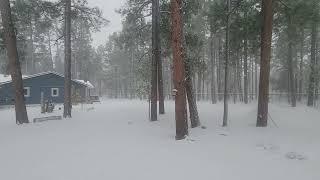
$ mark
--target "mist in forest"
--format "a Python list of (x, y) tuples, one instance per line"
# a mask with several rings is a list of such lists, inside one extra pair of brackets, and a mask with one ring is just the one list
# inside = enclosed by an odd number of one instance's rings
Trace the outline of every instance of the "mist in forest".
[(315, 180), (320, 179), (319, 102), (320, 74), (319, 57), (320, 0), (0, 0), (0, 180), (38, 180), (55, 179), (78, 180), (82, 179), (103, 180), (107, 179), (176, 180), (214, 179), (221, 180)]

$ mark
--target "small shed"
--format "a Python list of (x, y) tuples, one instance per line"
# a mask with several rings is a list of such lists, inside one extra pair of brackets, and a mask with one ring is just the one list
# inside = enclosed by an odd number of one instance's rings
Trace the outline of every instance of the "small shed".
[[(41, 104), (41, 95), (43, 92), (44, 100), (48, 100), (54, 103), (58, 104), (64, 102), (64, 76), (55, 72), (44, 72), (42, 73), (36, 74), (29, 76), (24, 76), (23, 79), (24, 92), (25, 100), (26, 104)], [(72, 80), (72, 102), (84, 102), (89, 98), (90, 94), (90, 89), (94, 88), (90, 82), (86, 82), (81, 80)], [(12, 81), (7, 79), (8, 80), (0, 82), (0, 105), (14, 105), (14, 93), (12, 85)]]

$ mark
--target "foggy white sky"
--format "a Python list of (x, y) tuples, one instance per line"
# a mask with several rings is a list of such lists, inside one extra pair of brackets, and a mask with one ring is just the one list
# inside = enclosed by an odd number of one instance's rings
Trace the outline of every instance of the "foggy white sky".
[(89, 5), (93, 7), (94, 6), (98, 6), (103, 12), (103, 16), (110, 21), (109, 25), (101, 30), (101, 32), (96, 33), (92, 35), (93, 41), (93, 46), (95, 46), (96, 47), (105, 43), (109, 35), (113, 32), (121, 30), (121, 16), (115, 12), (115, 9), (119, 9), (121, 7), (125, 4), (126, 0), (88, 0)]

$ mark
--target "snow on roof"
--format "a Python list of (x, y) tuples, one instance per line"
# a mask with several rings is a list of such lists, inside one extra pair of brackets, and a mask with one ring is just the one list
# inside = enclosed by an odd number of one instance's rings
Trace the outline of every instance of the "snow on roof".
[(77, 79), (74, 79), (74, 81), (75, 81), (82, 84), (86, 85), (88, 88), (92, 89), (95, 87), (88, 81), (81, 80)]
[[(11, 82), (12, 78), (11, 80), (11, 75), (0, 74), (0, 84), (3, 83), (7, 82)], [(21, 77), (25, 78), (28, 77), (24, 75)]]
[(0, 74), (0, 83), (7, 82), (7, 81), (11, 81), (11, 76), (9, 75)]
[[(47, 72), (44, 72), (40, 73), (27, 76), (23, 75), (23, 79), (27, 79), (36, 77), (49, 74), (54, 74), (56, 75), (64, 78), (64, 76), (60, 74), (55, 72), (50, 72), (51, 71)], [(9, 83), (12, 81), (11, 76), (9, 75), (0, 74), (0, 84), (4, 84)], [(73, 81), (80, 84), (84, 85), (91, 89), (95, 88), (94, 87), (89, 81), (85, 82), (84, 80), (80, 80), (74, 79), (71, 81)]]

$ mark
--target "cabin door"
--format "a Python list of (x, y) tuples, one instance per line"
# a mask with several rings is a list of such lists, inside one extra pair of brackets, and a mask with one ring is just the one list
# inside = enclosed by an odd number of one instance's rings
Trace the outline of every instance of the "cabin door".
[(51, 88), (47, 87), (40, 87), (40, 102), (41, 100), (42, 93), (43, 95), (44, 101), (48, 100), (52, 100), (51, 93)]

